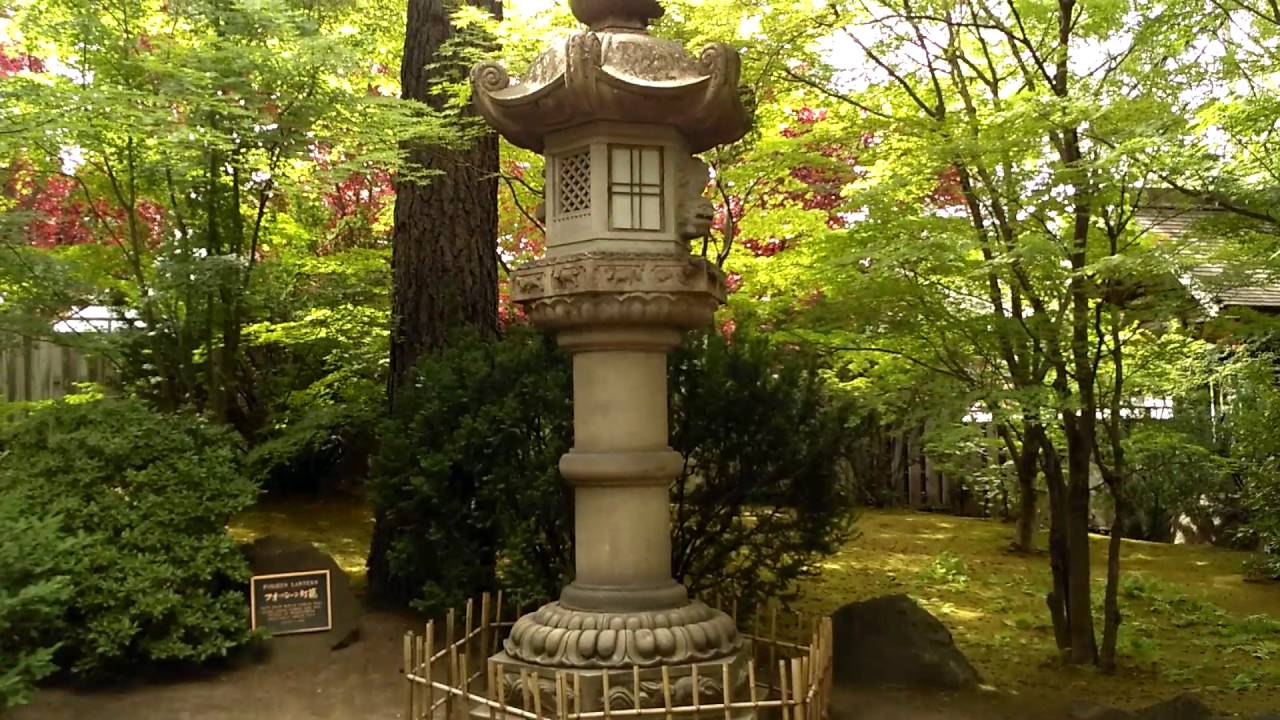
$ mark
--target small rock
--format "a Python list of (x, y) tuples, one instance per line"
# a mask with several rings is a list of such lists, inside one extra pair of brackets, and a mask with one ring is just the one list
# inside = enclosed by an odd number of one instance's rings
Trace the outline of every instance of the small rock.
[(852, 686), (891, 686), (939, 689), (975, 688), (981, 681), (979, 674), (957, 648), (949, 631), (934, 617), (906, 595), (891, 595), (848, 605), (833, 614), (834, 653), (834, 679), (836, 683)]
[(1138, 720), (1212, 720), (1215, 716), (1212, 710), (1205, 705), (1199, 698), (1191, 694), (1184, 694), (1173, 699), (1150, 707), (1137, 713)]
[(1130, 712), (1085, 701), (1077, 701), (1070, 706), (1067, 713), (1067, 720), (1135, 720), (1135, 715)]

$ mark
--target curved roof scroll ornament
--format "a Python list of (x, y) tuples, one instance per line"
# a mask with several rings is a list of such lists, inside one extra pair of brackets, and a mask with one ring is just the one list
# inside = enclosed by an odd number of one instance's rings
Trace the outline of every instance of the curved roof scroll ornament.
[(592, 29), (567, 38), (545, 51), (519, 80), (513, 79), (502, 65), (492, 62), (479, 65), (471, 72), (475, 101), (485, 119), (515, 145), (541, 153), (547, 134), (590, 122), (609, 121), (670, 125), (682, 132), (694, 154), (742, 138), (751, 123), (740, 90), (741, 60), (734, 48), (722, 43), (710, 45), (695, 59), (679, 43), (648, 35), (647, 24), (664, 12), (656, 0), (569, 0), (575, 15)]

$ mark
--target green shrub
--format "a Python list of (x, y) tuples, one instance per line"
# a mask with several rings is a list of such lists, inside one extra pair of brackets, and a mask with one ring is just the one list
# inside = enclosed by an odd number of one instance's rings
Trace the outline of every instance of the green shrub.
[[(138, 400), (78, 401), (44, 404), (0, 425), (0, 494), (16, 506), (30, 508), (43, 519), (59, 518), (61, 531), (48, 539), (49, 575), (68, 577), (73, 592), (58, 635), (62, 643), (53, 657), (59, 666), (81, 679), (98, 680), (153, 664), (196, 663), (220, 657), (250, 639), (244, 586), (248, 577), (247, 564), (225, 528), (230, 516), (254, 503), (257, 487), (240, 473), (238, 440), (233, 433), (194, 416), (156, 414)], [(78, 540), (75, 552), (58, 552), (57, 535)]]
[(388, 363), (388, 313), (385, 309), (343, 304), (328, 308), (313, 309), (291, 322), (263, 322), (245, 327), (245, 339), (253, 356), (272, 359), (270, 371), (255, 386), (256, 394), (262, 397), (268, 419), (266, 425), (253, 434), (254, 446), (246, 458), (247, 471), (268, 491), (320, 493), (347, 488), (367, 473), (368, 460), (374, 446), (377, 425), (384, 416), (386, 403), (386, 367)]
[(57, 670), (53, 658), (65, 625), (64, 620), (71, 603), (72, 581), (66, 558), (76, 558), (82, 543), (64, 533), (59, 517), (40, 517), (14, 496), (3, 494), (0, 498), (0, 603), (0, 710), (28, 702), (35, 682)]
[(840, 472), (850, 450), (852, 408), (829, 389), (814, 358), (797, 349), (774, 347), (763, 337), (739, 330), (731, 342), (718, 333), (695, 335), (673, 354), (669, 366), (672, 418), (672, 447), (685, 457), (685, 473), (674, 485), (673, 572), (695, 593), (714, 590), (748, 604), (763, 598), (787, 596), (799, 579), (814, 572), (816, 559), (832, 554), (849, 538), (855, 494), (852, 481), (845, 483)]
[(557, 589), (570, 561), (570, 494), (558, 476), (558, 460), (569, 448), (572, 436), (571, 383), (567, 359), (555, 352), (551, 343), (528, 329), (513, 329), (501, 342), (487, 342), (470, 335), (457, 338), (448, 349), (425, 358), (417, 369), (413, 388), (399, 395), (393, 415), (384, 428), (369, 487), (370, 499), (390, 539), (383, 559), (375, 547), (369, 563), (387, 562), (386, 575), (395, 586), (372, 589), (381, 597), (431, 610), (454, 605), (478, 591), (492, 589), (499, 580), (524, 600), (546, 597)]
[[(414, 390), (402, 397), (385, 429), (370, 485), (371, 499), (387, 534), (386, 549), (373, 548), (369, 563), (385, 562), (389, 586), (373, 589), (383, 597), (432, 611), (501, 585), (527, 601), (554, 596), (570, 574), (572, 538), (571, 493), (558, 474), (558, 461), (572, 443), (572, 387), (568, 359), (545, 338), (518, 328), (496, 343), (467, 338), (424, 360), (417, 373)], [(781, 594), (847, 537), (853, 498), (837, 472), (845, 445), (848, 408), (830, 397), (817, 366), (798, 352), (778, 350), (741, 332), (732, 344), (717, 335), (697, 336), (671, 359), (672, 446), (686, 457), (687, 473), (673, 485), (673, 572), (696, 592), (713, 589), (738, 595), (748, 603), (761, 596)]]
[(1239, 534), (1240, 544), (1259, 550), (1260, 554), (1247, 571), (1259, 577), (1280, 579), (1280, 431), (1280, 386), (1277, 382), (1276, 368), (1280, 366), (1280, 361), (1268, 353), (1245, 364), (1235, 381), (1226, 426), (1231, 441), (1230, 454), (1234, 463), (1248, 522)]

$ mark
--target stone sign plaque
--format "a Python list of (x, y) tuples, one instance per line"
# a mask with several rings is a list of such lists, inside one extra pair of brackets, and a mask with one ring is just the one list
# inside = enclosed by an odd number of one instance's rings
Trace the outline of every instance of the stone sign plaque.
[(281, 635), (328, 631), (333, 627), (330, 576), (330, 570), (300, 572), (255, 576), (251, 580), (251, 608), (253, 629), (266, 629), (273, 635)]

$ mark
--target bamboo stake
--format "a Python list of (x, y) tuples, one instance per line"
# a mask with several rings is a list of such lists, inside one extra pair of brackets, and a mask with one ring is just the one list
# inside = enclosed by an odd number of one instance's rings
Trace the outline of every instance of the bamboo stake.
[(526, 711), (531, 707), (532, 703), (529, 684), (528, 671), (522, 669), (520, 672), (520, 679), (523, 703), (522, 706)]
[(792, 675), (793, 685), (792, 685), (796, 703), (793, 709), (793, 717), (797, 720), (806, 720), (805, 707), (805, 693), (806, 689), (802, 687), (803, 681), (802, 658), (793, 658), (790, 663)]
[(641, 694), (640, 673), (640, 669), (638, 665), (633, 666), (633, 704), (636, 711), (641, 710)]
[[(496, 700), (497, 688), (497, 664), (490, 659), (487, 664), (486, 689), (486, 698), (490, 700)], [(490, 720), (495, 720), (495, 710), (492, 704), (488, 707)]]
[(672, 698), (670, 677), (669, 670), (669, 666), (663, 665), (661, 669), (663, 695), (664, 701), (665, 717), (669, 720), (672, 718)]
[(748, 660), (748, 674), (749, 696), (752, 707), (752, 714), (753, 720), (759, 720), (759, 705), (758, 692), (756, 682), (756, 664), (754, 659)]
[(557, 671), (557, 714), (560, 720), (567, 720), (569, 716), (568, 697), (568, 675), (563, 671)]
[(406, 718), (414, 718), (414, 690), (413, 683), (411, 679), (412, 669), (412, 652), (413, 634), (410, 632), (406, 632), (404, 637), (403, 646), (403, 663), (405, 678), (407, 685), (406, 708)]
[(542, 710), (540, 684), (540, 676), (535, 673), (529, 678), (532, 684), (531, 691), (533, 695), (534, 711), (536, 719), (542, 718)]
[(777, 660), (777, 644), (778, 640), (777, 633), (777, 622), (778, 610), (777, 606), (770, 600), (770, 630), (769, 661), (772, 666)]
[(574, 711), (575, 715), (581, 714), (581, 700), (582, 696), (581, 685), (581, 673), (575, 672), (573, 676), (574, 688)]
[(491, 609), (491, 595), (486, 591), (482, 596), (481, 621), (481, 630), (480, 645), (479, 649), (482, 656), (488, 654), (489, 650), (490, 619)]
[(459, 687), (464, 697), (468, 694), (469, 686), (468, 659), (469, 653), (463, 652), (460, 656), (459, 660), (460, 664), (460, 680)]
[(497, 695), (497, 700), (502, 720), (507, 720), (508, 718), (506, 703), (506, 673), (505, 669), (502, 665), (495, 663), (496, 676), (498, 690)]
[(778, 660), (777, 665), (779, 681), (780, 697), (782, 704), (782, 709), (781, 720), (788, 720), (789, 715), (788, 711), (787, 688), (787, 675), (784, 660)]
[(492, 639), (492, 647), (489, 654), (497, 654), (501, 639), (501, 634), (502, 612), (504, 599), (502, 590), (498, 590), (495, 606), (495, 627)]
[(602, 674), (602, 697), (604, 718), (608, 720), (611, 711), (610, 702), (610, 673), (606, 669)]
[(700, 708), (700, 692), (698, 664), (694, 663), (692, 666), (691, 677), (694, 715), (696, 716)]
[[(458, 650), (457, 644), (452, 641), (453, 632), (448, 632), (450, 643), (448, 648), (449, 654), (447, 665), (447, 684), (451, 689), (458, 687), (457, 673), (459, 665)], [(454, 693), (448, 692), (445, 697), (446, 716), (445, 720), (452, 720), (453, 712), (453, 701)]]
[(729, 663), (725, 662), (722, 666), (722, 689), (724, 709), (725, 720), (731, 720), (732, 689), (730, 675)]
[(455, 609), (451, 608), (447, 611), (446, 624), (446, 637), (447, 645), (450, 647), (454, 646), (455, 642), (455, 637), (456, 615)]
[(425, 693), (426, 703), (426, 716), (434, 716), (434, 678), (433, 674), (434, 646), (434, 621), (429, 621), (426, 626), (425, 652), (427, 656), (425, 673), (426, 683)]
[[(425, 654), (424, 638), (418, 635), (415, 639), (415, 672), (424, 676)], [(422, 686), (414, 682), (415, 688), (415, 706), (423, 695), (424, 690)], [(431, 682), (429, 676), (427, 676), (427, 686)]]
[(464, 634), (462, 639), (461, 658), (462, 660), (461, 671), (462, 678), (461, 685), (465, 692), (470, 677), (469, 658), (471, 651), (471, 647), (473, 631), (473, 607), (474, 603), (473, 599), (468, 599), (465, 606), (465, 617)]

